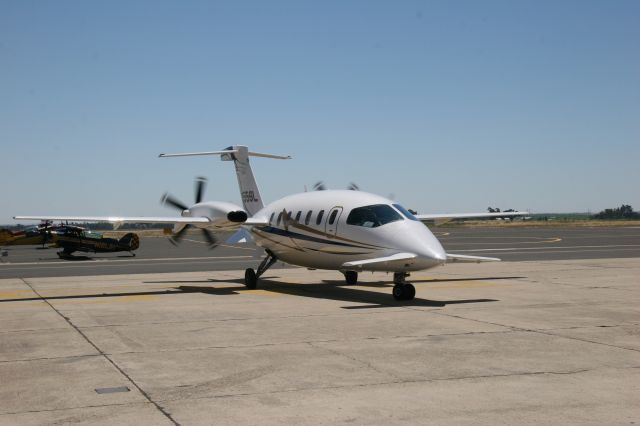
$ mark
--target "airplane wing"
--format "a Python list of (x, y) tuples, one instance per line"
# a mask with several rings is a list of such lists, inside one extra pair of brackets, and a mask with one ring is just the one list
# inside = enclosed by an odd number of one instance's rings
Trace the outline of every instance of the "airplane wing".
[(251, 217), (246, 220), (246, 221), (241, 223), (241, 225), (252, 226), (265, 226), (269, 225), (269, 221), (268, 218), (259, 218)]
[(498, 258), (486, 257), (474, 256), (464, 255), (460, 255), (447, 253), (447, 263), (455, 263), (459, 262), (466, 263), (476, 263), (485, 262), (502, 261)]
[(494, 218), (518, 216), (524, 216), (529, 215), (529, 212), (519, 211), (512, 212), (482, 213), (461, 213), (439, 214), (423, 214), (415, 215), (416, 218), (421, 221), (435, 221), (436, 225), (442, 224), (454, 219)]
[(19, 220), (67, 221), (80, 222), (105, 222), (117, 224), (128, 223), (157, 223), (190, 224), (204, 224), (212, 222), (208, 218), (204, 217), (129, 217), (107, 216), (14, 216), (14, 219)]

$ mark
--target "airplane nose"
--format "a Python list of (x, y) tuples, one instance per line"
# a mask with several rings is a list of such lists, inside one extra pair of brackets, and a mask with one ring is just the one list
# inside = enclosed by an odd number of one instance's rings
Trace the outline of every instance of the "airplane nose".
[(444, 264), (447, 258), (446, 253), (440, 242), (429, 229), (420, 224), (412, 233), (413, 238), (411, 238), (414, 251), (419, 257), (421, 261), (420, 263), (426, 268)]
[(441, 264), (445, 263), (447, 258), (444, 250), (438, 241), (437, 245), (432, 243), (427, 247), (419, 252), (418, 255), (425, 260), (430, 263)]

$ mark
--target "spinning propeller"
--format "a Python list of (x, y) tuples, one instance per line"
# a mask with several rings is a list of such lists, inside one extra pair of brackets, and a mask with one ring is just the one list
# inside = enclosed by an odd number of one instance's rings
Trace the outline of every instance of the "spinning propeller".
[[(165, 193), (160, 202), (166, 206), (169, 206), (181, 211), (181, 216), (190, 216), (189, 207), (181, 201), (167, 193)], [(206, 185), (207, 179), (204, 177), (197, 177), (195, 181), (195, 204), (201, 203)], [(169, 239), (170, 242), (176, 246), (180, 243), (186, 232), (193, 225), (187, 224), (171, 237)], [(208, 243), (210, 249), (217, 246), (217, 241), (213, 234), (208, 229), (200, 228), (203, 236)]]
[[(323, 181), (318, 181), (313, 185), (312, 189), (315, 191), (319, 191), (326, 190), (327, 188)], [(352, 182), (348, 185), (347, 189), (350, 190), (360, 191), (360, 187), (356, 184)]]

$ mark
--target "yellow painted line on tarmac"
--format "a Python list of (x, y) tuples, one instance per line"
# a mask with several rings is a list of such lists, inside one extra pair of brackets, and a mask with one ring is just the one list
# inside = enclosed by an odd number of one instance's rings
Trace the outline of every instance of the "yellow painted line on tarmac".
[(85, 298), (52, 300), (52, 303), (56, 304), (103, 304), (126, 303), (146, 301), (157, 299), (158, 296), (152, 295), (142, 295), (120, 296), (105, 296), (101, 294), (96, 294), (95, 297), (88, 296)]
[[(508, 287), (512, 285), (510, 284), (498, 283), (494, 282), (484, 281), (459, 281), (449, 284), (442, 284), (433, 286), (429, 284), (428, 289), (449, 289), (453, 288), (458, 289), (475, 288), (492, 287), (497, 286), (504, 287)], [(427, 282), (423, 284), (428, 284)], [(419, 282), (418, 285), (419, 288)]]
[(0, 300), (5, 299), (12, 299), (24, 297), (27, 298), (36, 294), (31, 290), (12, 290), (10, 291), (4, 291), (0, 292)]
[(263, 296), (274, 297), (280, 297), (285, 295), (271, 291), (257, 289), (255, 290), (246, 290), (241, 292), (240, 294), (247, 294)]

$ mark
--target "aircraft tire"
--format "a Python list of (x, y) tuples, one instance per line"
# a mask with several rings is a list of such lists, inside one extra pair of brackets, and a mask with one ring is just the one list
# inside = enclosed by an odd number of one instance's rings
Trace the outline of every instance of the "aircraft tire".
[(404, 293), (403, 288), (404, 286), (400, 284), (396, 284), (393, 288), (392, 293), (394, 299), (400, 301), (400, 300), (404, 300)]
[(247, 268), (245, 271), (245, 284), (248, 289), (254, 289), (257, 287), (257, 283), (258, 279), (256, 274), (254, 270), (251, 268)]
[(358, 273), (355, 271), (347, 271), (344, 273), (345, 277), (346, 284), (351, 285), (356, 285), (357, 283), (358, 277)]
[(415, 296), (416, 291), (414, 286), (413, 285), (408, 283), (404, 285), (404, 290), (403, 288), (404, 294), (404, 300), (413, 300)]
[(408, 284), (398, 284), (394, 285), (392, 292), (393, 297), (398, 301), (403, 300), (410, 300), (414, 299), (415, 295), (415, 288), (412, 284), (406, 283)]

